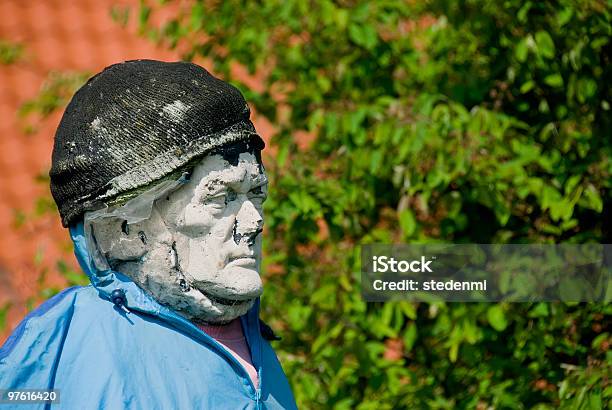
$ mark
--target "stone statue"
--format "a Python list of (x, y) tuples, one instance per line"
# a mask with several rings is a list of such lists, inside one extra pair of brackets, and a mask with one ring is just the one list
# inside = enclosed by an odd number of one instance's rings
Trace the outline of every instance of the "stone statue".
[[(228, 322), (246, 313), (263, 290), (259, 272), (261, 257), (261, 235), (263, 224), (263, 202), (266, 198), (267, 179), (259, 157), (246, 150), (245, 144), (245, 150), (233, 159), (226, 153), (208, 155), (195, 166), (187, 182), (172, 192), (165, 192), (143, 199), (151, 210), (148, 219), (135, 223), (128, 223), (129, 214), (116, 215), (112, 213), (93, 211), (85, 214), (99, 251), (112, 269), (124, 273), (162, 304), (171, 308), (192, 321), (215, 324)], [(141, 201), (140, 196), (131, 201)]]
[(138, 60), (112, 65), (88, 81), (72, 98), (56, 132), (51, 173), (51, 189), (65, 227), (69, 228), (78, 261), (93, 285), (66, 289), (29, 314), (0, 349), (0, 389), (34, 389), (57, 392), (61, 408), (132, 408), (136, 409), (199, 408), (296, 408), (288, 381), (269, 342), (277, 337), (259, 318), (259, 299), (263, 291), (260, 275), (263, 206), (267, 193), (267, 179), (260, 155), (264, 144), (249, 119), (250, 111), (240, 92), (195, 64)]

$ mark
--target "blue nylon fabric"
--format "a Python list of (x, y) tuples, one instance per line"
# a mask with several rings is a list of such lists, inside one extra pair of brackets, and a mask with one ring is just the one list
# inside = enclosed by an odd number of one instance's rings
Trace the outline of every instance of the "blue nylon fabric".
[[(0, 409), (215, 409), (297, 409), (289, 384), (275, 353), (267, 341), (262, 338), (259, 328), (259, 298), (249, 312), (240, 318), (255, 367), (258, 371), (260, 388), (255, 390), (245, 369), (224, 347), (181, 316), (156, 302), (127, 277), (116, 271), (97, 271), (92, 267), (85, 243), (83, 227), (82, 222), (70, 229), (78, 261), (92, 282), (90, 286), (69, 288), (50, 299), (26, 317), (0, 349), (0, 389), (59, 389), (59, 404), (0, 404)], [(127, 313), (108, 300), (116, 288), (125, 291)]]

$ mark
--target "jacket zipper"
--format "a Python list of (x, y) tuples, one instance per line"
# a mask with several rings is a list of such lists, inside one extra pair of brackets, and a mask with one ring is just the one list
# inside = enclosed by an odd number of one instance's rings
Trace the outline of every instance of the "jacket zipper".
[(260, 400), (261, 398), (261, 390), (259, 387), (256, 391), (256, 403), (257, 409), (261, 409), (262, 407)]

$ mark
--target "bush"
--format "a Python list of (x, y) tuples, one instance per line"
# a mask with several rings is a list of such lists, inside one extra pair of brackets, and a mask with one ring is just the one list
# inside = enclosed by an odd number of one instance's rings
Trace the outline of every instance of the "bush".
[(277, 348), (302, 408), (600, 408), (610, 406), (610, 336), (605, 326), (612, 307), (592, 304), (486, 304), (364, 303), (359, 294), (359, 245), (372, 242), (541, 243), (610, 242), (611, 126), (611, 8), (603, 1), (520, 2), (516, 1), (415, 2), (317, 1), (256, 1), (192, 2), (163, 24), (152, 23), (160, 6), (140, 5), (140, 30), (151, 38), (185, 51), (185, 58), (207, 57), (221, 76), (230, 81), (237, 63), (262, 79), (257, 91), (238, 83), (257, 111), (278, 126), (272, 142), (275, 159), (267, 162), (273, 190), (267, 204), (265, 318), (285, 336)]

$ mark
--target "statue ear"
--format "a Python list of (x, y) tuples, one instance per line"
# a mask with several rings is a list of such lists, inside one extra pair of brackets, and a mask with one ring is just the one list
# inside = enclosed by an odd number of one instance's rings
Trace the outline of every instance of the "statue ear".
[(130, 225), (124, 220), (117, 218), (105, 218), (95, 222), (92, 226), (93, 234), (100, 253), (104, 256), (111, 267), (118, 261), (136, 260), (142, 257), (146, 252), (146, 235), (139, 224)]
[[(175, 227), (184, 216), (184, 212), (187, 205), (187, 196), (167, 195), (156, 200), (154, 207), (155, 211), (167, 226), (173, 226)], [(190, 190), (193, 188), (189, 186), (185, 186), (180, 188), (183, 190)]]

